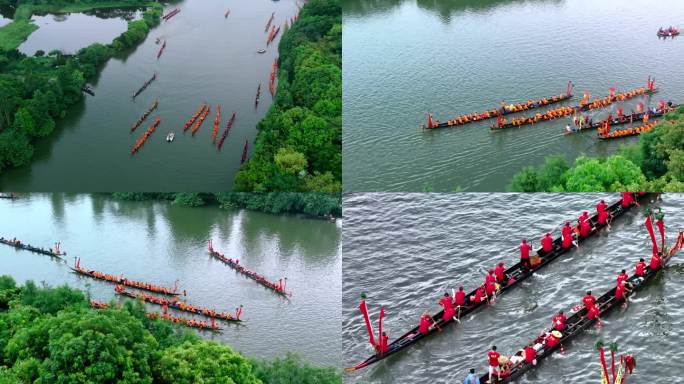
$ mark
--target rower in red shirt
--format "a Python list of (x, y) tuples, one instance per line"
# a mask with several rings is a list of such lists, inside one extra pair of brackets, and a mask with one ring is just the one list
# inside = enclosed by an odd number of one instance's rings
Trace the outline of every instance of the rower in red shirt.
[(592, 320), (599, 317), (600, 312), (598, 307), (594, 305), (595, 306), (590, 307), (587, 312), (587, 315), (586, 315), (588, 319)]
[(472, 303), (478, 304), (481, 303), (484, 297), (485, 292), (482, 286), (481, 286), (477, 288), (474, 295), (470, 297), (471, 304)]
[(597, 213), (605, 212), (607, 205), (603, 199), (597, 204), (596, 209), (597, 207)]
[(489, 270), (489, 271), (485, 278), (485, 285), (492, 283), (496, 281), (496, 277), (495, 276), (493, 268), (492, 270)]
[(442, 320), (446, 322), (453, 318), (455, 315), (455, 310), (453, 306), (453, 302), (452, 299), (448, 293), (445, 293), (443, 298), (441, 299), (439, 303), (443, 308), (444, 309), (443, 314)]
[(580, 215), (579, 220), (580, 224), (581, 223), (589, 219), (589, 216), (588, 211), (583, 211), (582, 215)]
[(502, 283), (504, 283), (506, 278), (505, 275), (505, 270), (504, 263), (500, 262), (494, 270), (494, 272), (497, 282)]
[(524, 348), (525, 362), (525, 363), (533, 365), (536, 365), (536, 350), (531, 346), (533, 345), (529, 345)]
[(531, 267), (530, 262), (530, 250), (533, 249), (531, 245), (527, 243), (526, 239), (522, 239), (522, 241), (520, 245), (520, 256), (522, 268), (526, 270), (530, 268)]
[(559, 331), (555, 330), (554, 330), (547, 335), (545, 339), (547, 348), (552, 348), (559, 344), (561, 337), (562, 339), (562, 335)]
[(652, 270), (656, 270), (660, 268), (661, 268), (662, 264), (661, 252), (657, 253), (654, 253), (651, 260), (650, 261), (649, 268)]
[(465, 304), (465, 293), (462, 286), (460, 286), (458, 291), (455, 293), (454, 297), (455, 305), (458, 306), (464, 306)]
[(645, 275), (645, 271), (646, 265), (645, 260), (642, 258), (641, 257), (639, 261), (636, 265), (635, 270), (635, 275), (639, 276), (643, 276)]
[(573, 234), (574, 233), (573, 229), (570, 225), (570, 221), (566, 221), (566, 222), (561, 231), (562, 233), (562, 246), (565, 250), (566, 249), (570, 248), (573, 244), (574, 239)]
[(617, 278), (617, 283), (618, 287), (622, 282), (627, 280), (629, 276), (627, 275), (626, 270), (623, 269)]
[(428, 312), (427, 311), (421, 316), (419, 324), (419, 333), (423, 334), (427, 334), (428, 333), (430, 329), (432, 324), (432, 320)]
[(495, 282), (485, 283), (485, 292), (487, 297), (492, 298), (494, 295), (497, 289), (496, 284)]
[(499, 360), (500, 355), (497, 351), (497, 347), (492, 345), (492, 349), (488, 352), (487, 356), (488, 356), (489, 376), (489, 380), (490, 384), (492, 381), (492, 377), (496, 372), (497, 369), (499, 365), (498, 358)]
[(567, 319), (562, 310), (556, 315), (553, 318), (554, 329), (561, 331), (565, 329), (566, 326), (565, 323)]
[(596, 300), (597, 299), (593, 296), (591, 291), (587, 291), (586, 296), (583, 297), (582, 301), (585, 307), (585, 308), (590, 309), (590, 308), (595, 306)]
[(383, 332), (380, 338), (379, 348), (381, 353), (387, 353), (389, 349), (388, 346), (388, 337), (386, 333), (387, 332)]
[(592, 227), (589, 220), (587, 219), (588, 220), (581, 221), (579, 227), (580, 225), (580, 235), (582, 238), (586, 238), (591, 233)]
[(551, 233), (546, 233), (546, 235), (542, 238), (541, 243), (543, 252), (548, 253), (552, 251), (553, 249), (553, 244), (554, 240), (551, 235)]
[(633, 193), (629, 192), (624, 192), (623, 191), (622, 196), (621, 206), (625, 208), (631, 207), (631, 205), (635, 202)]
[(598, 223), (599, 225), (603, 225), (607, 224), (608, 220), (610, 214), (606, 211), (605, 210), (603, 211), (599, 211), (597, 217), (598, 215)]

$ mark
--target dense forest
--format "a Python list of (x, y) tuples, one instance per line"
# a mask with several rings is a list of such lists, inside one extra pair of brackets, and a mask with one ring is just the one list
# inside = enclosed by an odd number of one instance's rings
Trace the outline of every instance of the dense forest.
[(514, 176), (510, 189), (519, 192), (570, 192), (631, 191), (674, 192), (684, 190), (684, 106), (666, 115), (654, 130), (640, 135), (638, 143), (620, 147), (617, 154), (604, 158), (579, 157), (571, 168), (563, 156), (552, 156), (547, 158), (544, 165), (538, 168), (530, 167), (524, 169)]
[[(144, 40), (151, 28), (159, 24), (162, 6), (153, 2), (147, 9), (140, 20), (129, 21), (127, 30), (108, 45), (94, 44), (80, 50), (74, 55), (66, 55), (57, 50), (46, 53), (39, 50), (34, 56), (28, 57), (15, 49), (5, 50), (1, 47), (14, 44), (6, 39), (17, 39), (13, 34), (12, 25), (21, 21), (22, 16), (28, 20), (33, 9), (72, 7), (86, 8), (102, 2), (79, 0), (44, 1), (38, 0), (13, 0), (18, 6), (15, 17), (19, 20), (0, 28), (0, 174), (4, 168), (21, 166), (29, 163), (34, 151), (33, 140), (50, 135), (55, 129), (55, 120), (65, 116), (69, 107), (83, 100), (83, 89), (89, 79), (93, 78), (101, 66), (115, 54), (135, 46)], [(121, 0), (116, 2), (103, 2), (110, 5), (140, 5), (141, 1)], [(0, 0), (2, 5), (9, 0)]]
[(243, 165), (235, 180), (235, 189), (239, 191), (269, 192), (274, 191), (310, 191), (328, 193), (337, 193), (341, 191), (341, 116), (342, 112), (341, 57), (341, 6), (339, 0), (310, 0), (303, 6), (299, 18), (283, 35), (279, 45), (278, 85), (275, 101), (265, 117), (257, 126), (258, 132), (251, 160)]
[(275, 214), (289, 213), (294, 214), (302, 214), (319, 217), (340, 217), (342, 213), (341, 202), (341, 196), (337, 194), (282, 192), (260, 193), (229, 192), (221, 193), (119, 193), (112, 194), (115, 199), (139, 201), (150, 200), (165, 200), (181, 206), (196, 207), (211, 204), (217, 204), (226, 209), (246, 209)]
[(0, 384), (41, 383), (166, 383), (193, 384), (198, 383), (269, 384), (293, 383), (308, 384), (341, 384), (340, 374), (332, 367), (316, 367), (292, 355), (270, 361), (266, 361), (245, 357), (223, 344), (203, 340), (189, 330), (180, 330), (170, 323), (146, 318), (144, 306), (139, 302), (127, 301), (123, 307), (98, 310), (90, 308), (88, 299), (83, 292), (64, 286), (56, 288), (40, 287), (30, 281), (20, 288), (10, 276), (0, 276)]

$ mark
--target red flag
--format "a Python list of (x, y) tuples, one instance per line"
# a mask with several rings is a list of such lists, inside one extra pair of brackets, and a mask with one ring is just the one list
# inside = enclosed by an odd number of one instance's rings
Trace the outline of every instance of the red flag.
[(376, 344), (370, 321), (368, 314), (365, 298), (361, 303), (359, 307), (360, 310), (363, 315), (369, 337), (369, 341), (372, 345), (375, 348)]
[(656, 224), (659, 230), (661, 237), (661, 249), (665, 250), (664, 249), (664, 223), (662, 220), (658, 220), (657, 219)]
[(497, 124), (500, 129), (502, 124), (502, 119), (501, 114), (498, 114), (497, 117)]
[(568, 81), (566, 87), (566, 97), (567, 95), (569, 97), (571, 94), (572, 85), (571, 87), (571, 81)]
[(653, 228), (652, 223), (650, 216), (647, 216), (645, 223), (645, 225), (649, 233), (650, 237), (652, 241), (654, 254), (657, 254), (658, 250), (657, 242), (656, 241)]
[(384, 315), (384, 309), (382, 306), (380, 309), (379, 322), (379, 326), (378, 339), (379, 341), (382, 340), (382, 323)]
[(433, 128), (433, 122), (431, 114), (428, 111), (427, 115), (428, 119), (428, 128)]
[(622, 107), (618, 107), (617, 114), (618, 112), (618, 116), (622, 116), (623, 114), (623, 109)]

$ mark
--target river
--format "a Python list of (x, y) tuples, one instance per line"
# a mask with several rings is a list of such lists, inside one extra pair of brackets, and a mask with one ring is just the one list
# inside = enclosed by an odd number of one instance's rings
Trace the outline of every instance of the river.
[[(563, 154), (570, 162), (581, 154), (605, 156), (615, 153), (618, 145), (635, 142), (636, 138), (597, 143), (595, 130), (569, 136), (562, 135), (567, 119), (514, 129), (492, 132), (489, 127), (496, 119), (455, 128), (421, 132), (420, 125), (426, 122), (426, 112), (443, 121), (461, 114), (482, 111), (499, 106), (502, 98), (514, 102), (564, 93), (566, 81), (575, 83), (575, 98), (567, 103), (576, 105), (585, 90), (597, 97), (607, 96), (609, 87), (626, 90), (644, 86), (650, 74), (662, 89), (655, 97), (626, 102), (625, 113), (640, 100), (655, 106), (660, 99), (684, 102), (684, 67), (677, 64), (684, 61), (684, 38), (660, 40), (655, 36), (658, 28), (676, 24), (682, 20), (672, 16), (684, 13), (684, 3), (679, 1), (559, 0), (504, 1), (500, 0), (399, 0), (375, 1), (345, 0), (343, 25), (344, 187), (348, 192), (385, 191), (504, 191), (510, 183), (513, 174), (527, 166), (540, 165), (547, 155)], [(608, 116), (608, 110), (595, 112), (594, 118)]]
[[(282, 25), (298, 12), (296, 0), (242, 2), (217, 0), (186, 0), (165, 9), (167, 13), (178, 7), (182, 12), (152, 30), (144, 42), (133, 50), (109, 60), (92, 86), (96, 97), (87, 96), (85, 101), (73, 107), (65, 118), (58, 122), (56, 132), (48, 138), (38, 141), (34, 158), (29, 166), (6, 171), (0, 178), (3, 190), (30, 191), (54, 191), (54, 185), (61, 185), (60, 191), (72, 192), (95, 191), (224, 191), (230, 189), (239, 167), (246, 139), (252, 144), (256, 134), (256, 124), (264, 116), (272, 101), (268, 89), (269, 76), (283, 29), (272, 44), (266, 48), (267, 33), (263, 32), (271, 13), (275, 12), (274, 25)], [(218, 103), (222, 108), (219, 136), (223, 131), (232, 113), (236, 111), (236, 120), (220, 152), (212, 143), (211, 133)], [(213, 107), (196, 136), (183, 132), (183, 125), (204, 101)], [(161, 118), (161, 124), (138, 154), (131, 156), (130, 151), (157, 115)], [(131, 135), (130, 127), (158, 97), (160, 107)], [(156, 81), (133, 102), (129, 96), (156, 72), (158, 76)], [(155, 43), (158, 37), (168, 45), (158, 61), (156, 56), (160, 46)], [(259, 82), (262, 86), (260, 103), (255, 110), (254, 101)], [(175, 132), (176, 140), (169, 144), (165, 139), (169, 132)], [(94, 20), (90, 20), (80, 31), (85, 34)], [(46, 38), (44, 46), (49, 49), (53, 41)], [(32, 49), (42, 49), (40, 42), (36, 40)], [(227, 19), (223, 16), (229, 7), (231, 12)], [(267, 52), (258, 55), (257, 50), (264, 48)]]
[[(517, 262), (520, 237), (527, 237), (537, 245), (542, 233), (555, 228), (566, 219), (576, 219), (583, 209), (592, 209), (601, 197), (608, 203), (619, 200), (620, 194), (351, 194), (344, 197), (343, 328), (343, 362), (348, 368), (371, 355), (363, 320), (358, 308), (361, 292), (367, 292), (369, 309), (376, 332), (379, 307), (384, 306), (386, 314), (383, 329), (389, 331), (390, 341), (417, 325), (420, 314), (428, 308), (432, 314), (439, 309), (437, 302), (445, 290), (462, 284), (468, 292), (484, 280), (484, 271), (499, 261)], [(551, 325), (551, 318), (560, 309), (568, 310), (577, 304), (588, 288), (597, 296), (614, 286), (617, 273), (624, 267), (632, 273), (638, 257), (650, 257), (651, 245), (641, 211), (637, 209), (618, 219), (610, 232), (591, 239), (575, 250), (555, 261), (522, 285), (499, 298), (494, 308), (485, 308), (467, 317), (460, 326), (452, 326), (385, 360), (344, 377), (346, 383), (461, 383), (471, 367), (480, 375), (486, 372), (486, 353), (493, 344), (505, 355), (514, 352)], [(683, 255), (680, 251), (663, 274), (638, 292), (627, 309), (607, 315), (599, 332), (595, 326), (565, 346), (565, 354), (549, 357), (520, 381), (524, 383), (551, 383), (575, 384), (600, 381), (600, 362), (594, 347), (597, 340), (618, 343), (620, 351), (633, 354), (639, 364), (633, 381), (678, 382), (684, 373), (682, 366), (674, 363), (683, 359), (680, 330), (684, 323)], [(684, 195), (665, 194), (659, 204), (665, 214), (666, 237), (674, 242), (677, 230), (684, 227)]]
[[(227, 344), (247, 355), (268, 358), (295, 352), (307, 360), (320, 364), (339, 366), (341, 359), (340, 345), (341, 341), (341, 225), (319, 220), (288, 216), (279, 216), (247, 211), (226, 211), (213, 206), (196, 208), (179, 207), (163, 202), (130, 202), (113, 200), (103, 195), (32, 194), (13, 201), (0, 199), (0, 236), (17, 238), (32, 245), (50, 247), (59, 240), (71, 266), (75, 256), (79, 256), (83, 267), (114, 274), (122, 273), (128, 278), (173, 287), (176, 278), (188, 295), (186, 299), (189, 303), (232, 312), (240, 304), (244, 305), (243, 326), (221, 323), (223, 334), (201, 336)], [(54, 286), (64, 284), (90, 291), (94, 299), (108, 301), (115, 297), (112, 284), (75, 275), (60, 261), (0, 244), (0, 275), (9, 274), (21, 283), (29, 279)], [(294, 293), (288, 301), (233, 271), (208, 255), (206, 245), (213, 238), (215, 248), (230, 257), (238, 257), (243, 265), (272, 279), (287, 277), (287, 290)], [(159, 312), (159, 307), (150, 305), (149, 310)]]

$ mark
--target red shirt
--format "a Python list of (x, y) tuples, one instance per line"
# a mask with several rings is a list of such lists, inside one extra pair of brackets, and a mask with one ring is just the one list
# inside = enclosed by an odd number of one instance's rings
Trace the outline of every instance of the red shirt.
[(650, 262), (649, 268), (652, 270), (656, 270), (660, 268), (661, 264), (661, 258), (657, 255), (653, 255), (653, 256)]
[(381, 336), (380, 339), (380, 349), (381, 353), (386, 353), (388, 350), (388, 336)]
[(524, 348), (525, 362), (528, 364), (532, 364), (534, 360), (536, 357), (536, 352), (534, 349), (534, 348), (528, 346)]
[(558, 330), (563, 330), (565, 327), (565, 321), (567, 320), (565, 315), (560, 315), (560, 314), (553, 317), (554, 328)]
[(426, 334), (429, 332), (429, 328), (431, 323), (430, 318), (429, 316), (421, 316), (419, 326), (419, 332), (422, 334)]
[(560, 340), (553, 335), (551, 334), (549, 334), (546, 338), (546, 343), (547, 347), (551, 348), (558, 344)]
[(465, 305), (465, 292), (461, 290), (460, 290), (455, 293), (455, 303), (457, 306), (461, 306)]
[(597, 207), (597, 211), (598, 213), (605, 212), (606, 207), (607, 209), (607, 204), (604, 202), (599, 202), (596, 207)]
[(599, 311), (599, 310), (595, 305), (588, 309), (587, 316), (590, 320), (592, 320), (598, 316), (600, 312)]
[(505, 272), (505, 270), (503, 266), (497, 266), (494, 271), (497, 281), (502, 282), (505, 280), (504, 270)]
[(493, 282), (491, 282), (485, 285), (487, 286), (485, 287), (487, 296), (490, 296), (495, 293), (496, 289), (496, 284)]
[(600, 211), (598, 214), (598, 223), (602, 225), (606, 224), (607, 220), (607, 219), (609, 216), (608, 212), (606, 211)]
[(498, 367), (499, 363), (498, 360), (500, 356), (500, 355), (498, 352), (494, 351), (489, 351), (488, 354), (489, 365), (493, 367)]
[(586, 220), (582, 222), (580, 226), (580, 236), (583, 237), (587, 237), (591, 231), (591, 225), (590, 225), (588, 220)]
[(475, 296), (473, 301), (476, 303), (480, 303), (484, 294), (482, 288), (478, 288), (475, 293)]
[(589, 217), (588, 213), (583, 213), (579, 218), (580, 223), (586, 221)]
[(550, 236), (545, 236), (542, 240), (541, 242), (543, 251), (546, 252), (550, 252), (553, 248), (553, 238)]
[(646, 263), (641, 261), (636, 264), (635, 273), (638, 276), (642, 276), (646, 273), (645, 272)]
[(441, 305), (444, 307), (445, 311), (448, 309), (452, 309), (453, 311), (453, 303), (451, 297), (443, 297), (440, 301)]
[(625, 273), (620, 273), (617, 278), (617, 285), (620, 286), (622, 282), (627, 280), (628, 279), (628, 275)]
[(520, 247), (521, 257), (522, 260), (529, 259), (529, 252), (531, 249), (532, 248), (530, 244), (528, 243), (521, 243)]
[(594, 306), (595, 305), (596, 299), (593, 295), (588, 295), (584, 297), (583, 296), (582, 302), (583, 302), (585, 307), (589, 308)]
[(615, 295), (616, 299), (620, 300), (623, 296), (625, 290), (623, 285), (622, 284), (618, 284), (616, 288)]
[(571, 226), (567, 225), (568, 226), (563, 226), (562, 230), (562, 234), (564, 238), (569, 237), (567, 238), (571, 238), (573, 234), (573, 229)]
[(622, 207), (628, 207), (632, 205), (630, 204), (634, 201), (633, 194), (629, 192), (623, 192), (622, 195), (622, 204), (621, 202)]
[(492, 282), (495, 282), (496, 280), (495, 276), (492, 274), (487, 273), (487, 274), (485, 278), (485, 285), (486, 285)]

